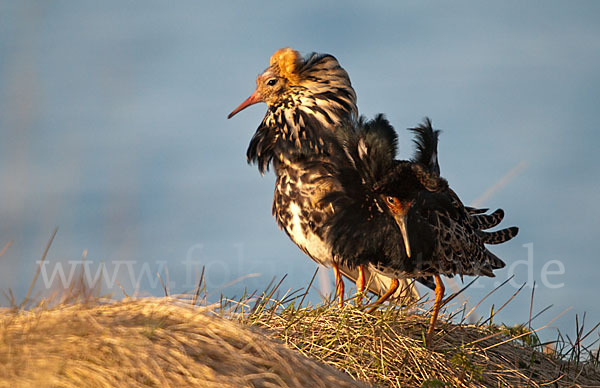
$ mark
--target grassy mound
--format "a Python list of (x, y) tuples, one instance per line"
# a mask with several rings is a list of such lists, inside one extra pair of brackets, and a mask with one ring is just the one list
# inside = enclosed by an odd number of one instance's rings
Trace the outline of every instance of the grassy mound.
[(0, 387), (259, 387), (357, 387), (365, 386), (329, 366), (312, 360), (289, 349), (255, 329), (244, 327), (236, 322), (218, 317), (203, 308), (169, 298), (128, 300), (119, 303), (62, 305), (52, 308), (38, 308), (31, 311), (4, 309), (0, 311)]
[(369, 385), (393, 387), (500, 387), (517, 386), (540, 387), (583, 387), (600, 386), (600, 371), (594, 361), (562, 360), (555, 353), (544, 353), (532, 333), (493, 326), (464, 325), (442, 322), (430, 347), (424, 346), (424, 333), (427, 327), (427, 314), (414, 314), (415, 306), (409, 308), (387, 307), (371, 315), (349, 304), (342, 309), (327, 304), (315, 307), (295, 307), (293, 302), (284, 307), (282, 303), (264, 295), (247, 301), (200, 308), (187, 300), (168, 298), (127, 299), (120, 302), (95, 300), (91, 303), (60, 304), (55, 307), (39, 307), (26, 311), (15, 308), (0, 310), (0, 386), (39, 387), (186, 387), (365, 387)]

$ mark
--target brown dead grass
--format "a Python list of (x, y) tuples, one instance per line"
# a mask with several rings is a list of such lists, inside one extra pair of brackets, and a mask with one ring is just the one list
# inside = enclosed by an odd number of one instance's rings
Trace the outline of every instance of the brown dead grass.
[(31, 311), (20, 311), (13, 309), (0, 309), (0, 387), (276, 387), (360, 387), (365, 386), (331, 367), (312, 360), (289, 349), (254, 329), (242, 326), (238, 323), (215, 316), (207, 309), (169, 298), (152, 298), (112, 303), (62, 305), (52, 308), (38, 308)]

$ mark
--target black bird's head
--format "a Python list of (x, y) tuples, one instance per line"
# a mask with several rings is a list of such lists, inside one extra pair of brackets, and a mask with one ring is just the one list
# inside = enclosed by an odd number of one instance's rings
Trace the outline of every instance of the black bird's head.
[(411, 250), (408, 235), (408, 214), (412, 207), (419, 202), (424, 193), (438, 193), (448, 188), (447, 182), (443, 179), (427, 170), (423, 165), (417, 163), (402, 161), (397, 161), (395, 167), (381, 180), (375, 186), (375, 191), (380, 194), (387, 208), (394, 219), (402, 235), (407, 256), (411, 257)]

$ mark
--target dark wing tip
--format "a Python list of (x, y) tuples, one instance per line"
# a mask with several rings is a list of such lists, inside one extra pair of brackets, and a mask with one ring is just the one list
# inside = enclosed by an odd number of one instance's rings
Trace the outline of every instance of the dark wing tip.
[(518, 234), (519, 228), (515, 226), (492, 232), (483, 232), (483, 242), (486, 244), (500, 244), (508, 241), (515, 237)]
[[(501, 259), (491, 252), (487, 250), (488, 257), (490, 261), (491, 268), (494, 269), (498, 269), (502, 268), (506, 266), (505, 262), (501, 260)], [(491, 275), (486, 275), (491, 277), (495, 277), (496, 276), (492, 273)]]

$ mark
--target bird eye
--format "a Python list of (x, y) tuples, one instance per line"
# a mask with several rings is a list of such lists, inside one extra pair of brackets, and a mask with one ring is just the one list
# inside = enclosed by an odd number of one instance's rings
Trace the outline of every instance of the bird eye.
[(386, 197), (386, 199), (388, 203), (393, 205), (394, 203), (395, 205), (395, 198), (391, 196), (387, 196), (389, 197)]
[(277, 83), (277, 79), (276, 78), (272, 78), (267, 81), (267, 85), (270, 86), (272, 86), (276, 84)]

